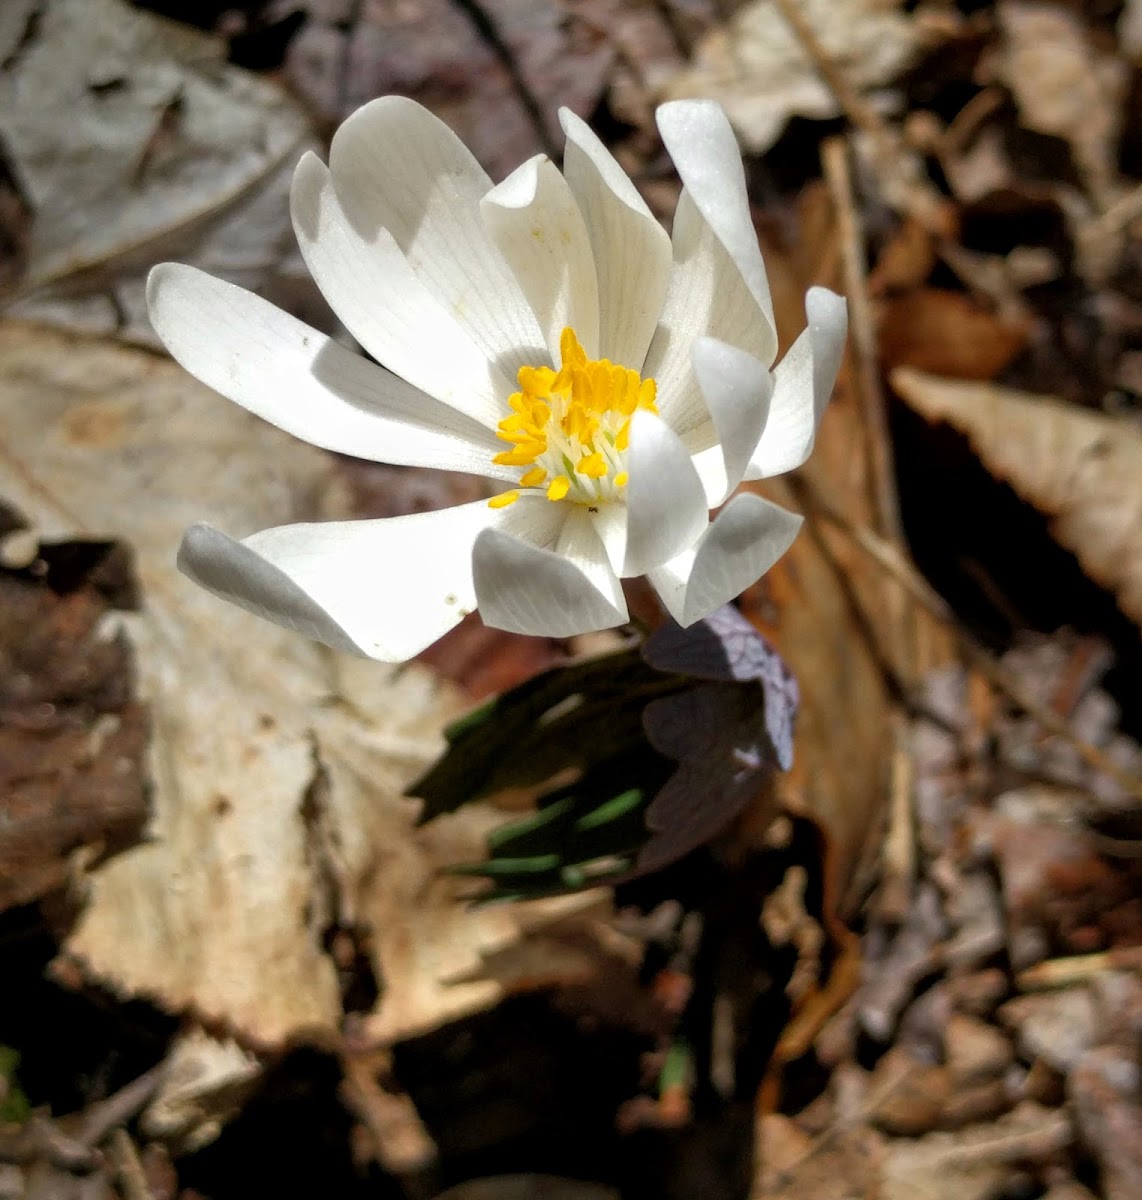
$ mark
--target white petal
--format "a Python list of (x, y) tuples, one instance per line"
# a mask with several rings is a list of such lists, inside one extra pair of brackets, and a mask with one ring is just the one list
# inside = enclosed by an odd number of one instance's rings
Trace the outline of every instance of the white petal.
[(751, 215), (740, 151), (728, 119), (720, 105), (713, 100), (679, 100), (659, 106), (656, 116), (660, 133), (687, 192), (735, 263), (769, 334), (765, 352), (758, 355), (767, 366), (771, 364), (777, 349), (776, 327), (767, 276)]
[(811, 288), (806, 297), (807, 327), (774, 370), (774, 389), (768, 418), (760, 440), (751, 458), (745, 477), (751, 480), (780, 474), (800, 466), (812, 450), (816, 429), (833, 389), (843, 353), (847, 327), (847, 307), (844, 299), (825, 288)]
[(671, 264), (670, 238), (657, 222), (626, 174), (587, 125), (567, 109), (560, 109), (560, 120), (567, 139), (563, 171), (582, 213), (592, 248), (599, 286), (600, 355), (629, 368), (641, 370), (662, 306)]
[[(611, 566), (593, 514), (585, 506), (574, 504), (564, 523), (555, 550), (578, 568), (615, 610), (622, 613), (621, 624), (627, 617), (625, 601), (620, 580)], [(619, 506), (609, 505), (613, 509)]]
[(200, 585), (247, 610), (339, 649), (387, 661), (405, 661), (436, 640), (476, 606), (471, 564), (472, 548), (480, 531), (499, 523), (500, 511), (480, 500), (463, 506), (389, 519), (292, 525), (265, 530), (239, 542), (203, 524), (192, 527), (185, 536), (179, 554), (179, 567)]
[[(473, 556), (473, 567), (481, 617), (486, 624), (511, 632), (550, 637), (568, 637), (624, 624), (628, 615), (619, 585), (608, 565), (603, 548), (587, 520), (573, 512), (564, 512), (566, 521), (556, 549), (544, 549), (502, 530), (487, 529), (477, 538)], [(568, 509), (566, 505), (549, 504), (550, 508)]]
[(689, 626), (739, 595), (765, 573), (788, 550), (802, 523), (802, 518), (756, 495), (744, 492), (732, 499), (711, 524), (695, 550), (688, 550), (663, 566), (649, 572), (649, 578), (672, 617), (683, 627)]
[(185, 265), (169, 263), (156, 266), (148, 276), (147, 297), (153, 327), (177, 362), (209, 386), (241, 406), (290, 433), (324, 449), (395, 464), (436, 467), (514, 480), (518, 473), (490, 462), (500, 445), (486, 429), (249, 292)]
[(733, 346), (708, 338), (701, 338), (694, 344), (692, 355), (694, 371), (711, 414), (719, 444), (720, 476), (716, 481), (703, 480), (709, 508), (719, 506), (741, 481), (765, 424), (772, 386), (771, 374), (758, 359)]
[(603, 545), (612, 570), (617, 574), (621, 575), (625, 559), (628, 521), (628, 509), (624, 503), (612, 503), (599, 506), (598, 511), (591, 514), (596, 533)]
[(311, 152), (300, 161), (293, 178), (291, 208), (296, 235), (307, 266), (335, 312), (367, 351), (403, 379), (491, 429), (507, 413), (506, 398), (515, 389), (412, 271), (392, 236), (382, 229), (365, 236), (349, 221), (335, 192), (330, 172)]
[(513, 272), (544, 333), (551, 361), (558, 364), (560, 335), (565, 327), (572, 326), (589, 359), (598, 357), (598, 290), (594, 262), (583, 218), (565, 179), (547, 157), (539, 155), (519, 167), (480, 201), (485, 226)]
[(627, 463), (629, 481), (626, 490), (628, 517), (627, 538), (623, 577), (641, 575), (673, 558), (696, 542), (706, 526), (708, 508), (704, 489), (687, 450), (678, 437), (660, 417), (645, 410), (637, 410), (632, 418)]
[(330, 170), (349, 219), (367, 242), (382, 228), (389, 231), (419, 277), (443, 303), (488, 357), (513, 379), (520, 366), (542, 361), (543, 336), (512, 274), (484, 228), (478, 204), (492, 182), (460, 139), (438, 118), (411, 99), (389, 95), (362, 106), (339, 127), (330, 146)]
[(673, 232), (674, 264), (660, 321), (647, 356), (644, 373), (657, 379), (659, 411), (672, 427), (685, 436), (710, 418), (692, 368), (691, 348), (698, 337), (709, 336), (736, 347), (767, 364), (772, 358), (770, 331), (745, 284), (740, 271), (686, 190), (682, 192), (676, 209)]

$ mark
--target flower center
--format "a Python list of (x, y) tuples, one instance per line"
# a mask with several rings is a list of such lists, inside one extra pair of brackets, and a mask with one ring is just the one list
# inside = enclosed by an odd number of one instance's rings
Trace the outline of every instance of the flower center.
[[(524, 366), (518, 372), (519, 391), (508, 398), (511, 414), (499, 423), (497, 436), (512, 447), (492, 458), (494, 463), (522, 468), (519, 486), (525, 489), (544, 488), (550, 501), (568, 500), (592, 506), (617, 500), (628, 479), (625, 464), (631, 418), (639, 407), (657, 413), (655, 379), (642, 379), (637, 371), (614, 364), (607, 359), (589, 360), (571, 327), (566, 327), (560, 336), (561, 369)], [(518, 501), (519, 489), (495, 495), (488, 503), (496, 509)]]

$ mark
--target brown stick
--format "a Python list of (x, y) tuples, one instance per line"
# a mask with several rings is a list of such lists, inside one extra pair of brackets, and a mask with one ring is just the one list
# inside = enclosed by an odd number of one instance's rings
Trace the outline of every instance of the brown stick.
[(842, 109), (854, 125), (878, 139), (883, 139), (887, 133), (887, 127), (878, 113), (863, 98), (825, 48), (802, 12), (800, 0), (776, 0), (777, 6), (797, 37), (808, 56)]
[(879, 366), (876, 326), (868, 291), (863, 228), (854, 197), (847, 145), (843, 138), (829, 138), (821, 148), (824, 173), (835, 207), (842, 251), (846, 290), (851, 322), (851, 348), (857, 394), (868, 435), (869, 464), (878, 533), (894, 542), (902, 541), (902, 529), (896, 489), (892, 448), (887, 419), (887, 407)]

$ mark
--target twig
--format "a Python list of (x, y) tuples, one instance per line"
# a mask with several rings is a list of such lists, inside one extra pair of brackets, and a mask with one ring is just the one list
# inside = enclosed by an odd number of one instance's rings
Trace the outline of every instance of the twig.
[(164, 1064), (152, 1068), (103, 1101), (93, 1105), (84, 1112), (76, 1131), (77, 1140), (90, 1147), (98, 1145), (110, 1131), (125, 1124), (148, 1102), (157, 1090), (165, 1069)]
[(884, 839), (882, 862), (882, 883), (877, 900), (877, 910), (882, 919), (902, 922), (911, 907), (916, 873), (916, 843), (912, 801), (915, 767), (907, 742), (907, 731), (902, 714), (899, 710), (893, 713), (894, 742), (887, 832)]
[(155, 1200), (137, 1150), (131, 1138), (123, 1128), (117, 1128), (112, 1133), (110, 1139), (110, 1151), (125, 1200)]
[(1104, 239), (1118, 234), (1142, 215), (1142, 183), (1125, 193), (1097, 217), (1088, 223), (1081, 231), (1084, 238), (1091, 241)]
[(868, 435), (869, 462), (878, 531), (892, 542), (902, 540), (902, 529), (895, 483), (893, 457), (887, 419), (886, 400), (879, 369), (876, 326), (868, 291), (863, 231), (854, 196), (846, 142), (841, 138), (829, 138), (822, 147), (822, 160), (825, 176), (834, 204), (839, 230), (851, 324), (851, 344), (857, 393)]
[(1024, 991), (1049, 990), (1087, 981), (1104, 972), (1114, 970), (1124, 970), (1142, 972), (1142, 947), (1122, 947), (1103, 952), (1043, 961), (1021, 972), (1016, 979), (1017, 986)]
[(1087, 764), (1113, 781), (1137, 801), (1142, 801), (1142, 779), (1124, 770), (1098, 748), (1079, 736), (1065, 718), (1031, 694), (1020, 682), (961, 626), (950, 607), (898, 550), (872, 531), (855, 525), (822, 501), (809, 485), (804, 489), (817, 513), (838, 528), (900, 583), (919, 605), (953, 634), (966, 658), (988, 681), (1046, 729), (1074, 747)]
[(802, 12), (800, 0), (776, 0), (777, 6), (796, 35), (806, 53), (832, 93), (838, 104), (852, 123), (878, 140), (888, 138), (888, 128), (878, 113), (864, 99), (846, 77), (843, 71), (824, 47)]
[(984, 296), (1002, 312), (1012, 308), (1011, 289), (999, 283), (951, 238), (948, 215), (949, 203), (927, 178), (917, 157), (906, 149), (900, 132), (888, 124), (874, 108), (864, 100), (841, 66), (824, 47), (802, 12), (802, 0), (776, 0), (777, 5), (841, 110), (853, 126), (868, 136), (874, 148), (870, 165), (877, 175), (885, 201), (897, 212), (908, 215), (930, 234), (938, 254), (970, 291)]

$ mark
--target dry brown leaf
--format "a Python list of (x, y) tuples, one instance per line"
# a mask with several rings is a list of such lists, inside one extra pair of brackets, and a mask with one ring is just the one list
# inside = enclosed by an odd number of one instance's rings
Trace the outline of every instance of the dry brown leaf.
[[(793, 115), (825, 120), (839, 114), (838, 104), (773, 0), (754, 0), (699, 42), (692, 65), (667, 82), (661, 89), (664, 98), (714, 98), (721, 102), (747, 150), (758, 155), (771, 147)], [(923, 30), (919, 22), (903, 13), (899, 0), (801, 0), (802, 11), (826, 50), (857, 88), (868, 91), (889, 85), (907, 67), (919, 49)]]
[[(880, 661), (890, 652), (889, 586), (883, 573), (848, 541), (824, 524), (810, 524), (779, 563), (745, 598), (746, 611), (772, 637), (796, 675), (801, 692), (793, 770), (779, 782), (781, 796), (791, 809), (812, 815), (825, 834), (833, 902), (840, 907), (867, 850), (878, 845), (887, 798), (891, 744), (890, 699)], [(866, 454), (867, 429), (848, 373), (844, 372), (822, 421), (814, 451), (801, 473), (821, 499), (859, 525), (873, 520)], [(805, 320), (798, 298), (809, 281), (837, 285), (808, 264), (797, 270), (778, 254), (768, 253), (782, 344), (789, 345)], [(914, 646), (919, 652), (917, 666), (942, 663), (950, 652), (947, 640), (926, 618), (918, 616)], [(805, 506), (786, 478), (766, 481), (756, 489), (785, 506), (799, 511)], [(829, 248), (835, 235), (824, 221), (809, 243), (825, 262), (835, 259)]]
[(1120, 47), (1124, 55), (1136, 64), (1142, 60), (1142, 0), (1127, 0), (1117, 25), (1117, 31)]
[(1050, 1161), (1073, 1142), (1071, 1121), (1065, 1112), (1046, 1109), (1027, 1101), (992, 1124), (971, 1126), (953, 1133), (934, 1132), (915, 1140), (900, 1139), (889, 1143), (883, 1164), (879, 1196), (884, 1200), (988, 1200), (1004, 1192), (1023, 1163)]
[(168, 1050), (157, 1091), (141, 1118), (142, 1127), (147, 1136), (189, 1152), (208, 1144), (215, 1139), (226, 1121), (238, 1111), (260, 1076), (262, 1065), (258, 1058), (229, 1038), (215, 1038), (192, 1026), (179, 1035)]
[[(114, 573), (111, 561), (125, 557), (103, 547), (65, 546), (54, 564), (42, 560), (10, 574), (0, 568), (0, 796), (0, 910), (28, 903), (64, 886), (74, 871), (77, 855), (90, 862), (137, 842), (148, 816), (141, 766), (147, 740), (147, 714), (132, 698), (129, 648), (119, 639), (107, 639), (101, 627), (109, 602), (94, 578), (100, 565), (104, 585)], [(67, 571), (68, 556), (74, 562), (86, 556), (96, 569), (84, 573), (61, 596), (57, 578)], [(0, 538), (0, 563), (7, 566), (26, 530)]]
[(1080, 15), (1068, 6), (1031, 0), (1003, 0), (998, 9), (1003, 35), (996, 66), (1000, 77), (1015, 96), (1023, 124), (1030, 130), (1063, 138), (1071, 147), (1077, 166), (1096, 205), (1103, 208), (1110, 199), (1117, 176), (1116, 151), (1128, 78), (1126, 65), (1117, 55), (1097, 49)]
[(984, 383), (970, 383), (928, 376), (909, 368), (900, 368), (891, 375), (892, 386), (907, 403), (931, 421), (944, 420), (966, 435), (988, 469), (1051, 518), (1053, 536), (1076, 555), (1088, 575), (1115, 593), (1122, 611), (1142, 624), (1142, 433), (1134, 423), (1069, 405), (1055, 397), (1031, 394)]
[(222, 41), (140, 11), (121, 0), (41, 0), (37, 4), (5, 3), (0, 24), (0, 135), (35, 216), (24, 276), (2, 300), (19, 300), (13, 311), (99, 332), (117, 331), (136, 339), (150, 337), (142, 289), (146, 271), (158, 257), (179, 257), (248, 287), (261, 287), (277, 276), (294, 250), (288, 215), (288, 191), (293, 166), (311, 136), (306, 115), (276, 84), (227, 65)]
[(885, 1153), (885, 1138), (867, 1127), (840, 1128), (831, 1136), (814, 1141), (788, 1117), (764, 1114), (758, 1121), (758, 1137), (751, 1200), (872, 1200), (879, 1197), (879, 1178)]
[(1004, 317), (988, 312), (963, 293), (934, 288), (918, 288), (886, 302), (881, 317), (879, 335), (881, 361), (887, 370), (900, 365), (958, 378), (990, 379), (995, 377), (1025, 345), (1030, 332), (1029, 322)]
[[(0, 493), (29, 515), (44, 541), (84, 532), (123, 539), (136, 551), (145, 612), (130, 621), (142, 697), (150, 706), (154, 732), (151, 761), (154, 811), (149, 840), (93, 873), (86, 907), (64, 950), (90, 975), (125, 995), (149, 997), (173, 1012), (188, 1012), (254, 1046), (276, 1047), (291, 1039), (336, 1040), (343, 1016), (337, 974), (322, 937), (332, 925), (367, 930), (381, 991), (366, 1032), (379, 1042), (395, 1041), (493, 1003), (512, 988), (582, 977), (590, 968), (590, 936), (575, 941), (547, 924), (601, 904), (598, 895), (470, 911), (437, 868), (479, 856), (493, 815), (477, 806), (415, 830), (416, 805), (400, 791), (440, 749), (442, 724), (464, 706), (459, 694), (416, 665), (401, 669), (345, 658), (219, 602), (176, 573), (173, 554), (186, 523), (202, 518), (239, 534), (284, 521), (338, 515), (342, 495), (330, 458), (226, 404), (170, 362), (142, 352), (11, 321), (0, 328)], [(534, 929), (535, 940), (526, 963), (513, 962), (507, 952)]]

